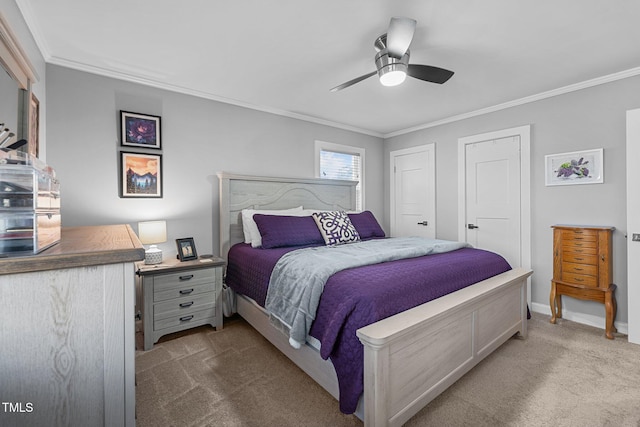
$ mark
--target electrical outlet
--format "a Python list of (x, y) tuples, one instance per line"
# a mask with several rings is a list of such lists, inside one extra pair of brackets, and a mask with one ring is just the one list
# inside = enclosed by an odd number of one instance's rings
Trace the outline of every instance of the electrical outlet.
[(640, 233), (633, 233), (632, 236), (632, 241), (635, 241), (640, 242)]

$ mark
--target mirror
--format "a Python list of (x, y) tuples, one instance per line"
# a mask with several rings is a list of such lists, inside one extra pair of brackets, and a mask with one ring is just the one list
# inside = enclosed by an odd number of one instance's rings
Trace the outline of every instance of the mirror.
[[(34, 156), (38, 155), (37, 138), (37, 102), (31, 92), (31, 85), (37, 80), (34, 69), (9, 26), (3, 14), (0, 11), (0, 123), (4, 124), (0, 128), (0, 144), (4, 143), (5, 147), (16, 141), (23, 139), (30, 140), (29, 145), (25, 145), (20, 148), (21, 151), (27, 151)], [(12, 132), (13, 134), (10, 138), (5, 140)]]
[(20, 95), (21, 90), (8, 72), (3, 69), (0, 73), (0, 141), (1, 142), (12, 133), (14, 134), (10, 141), (16, 140), (18, 134), (19, 122), (19, 111), (22, 103), (20, 99)]

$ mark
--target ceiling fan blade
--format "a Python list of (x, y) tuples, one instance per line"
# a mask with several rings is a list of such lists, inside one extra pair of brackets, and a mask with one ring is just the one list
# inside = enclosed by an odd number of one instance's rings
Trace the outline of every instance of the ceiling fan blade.
[(372, 72), (364, 75), (351, 80), (333, 88), (329, 91), (334, 92), (335, 92), (343, 89), (353, 85), (363, 80), (372, 76), (378, 72), (374, 71)]
[(409, 64), (407, 74), (412, 77), (422, 80), (430, 82), (439, 84), (443, 84), (452, 77), (455, 72), (441, 68), (431, 66), (414, 64)]
[(406, 53), (412, 40), (416, 26), (416, 21), (412, 19), (404, 17), (393, 17), (391, 19), (387, 33), (387, 49), (390, 56), (399, 59)]

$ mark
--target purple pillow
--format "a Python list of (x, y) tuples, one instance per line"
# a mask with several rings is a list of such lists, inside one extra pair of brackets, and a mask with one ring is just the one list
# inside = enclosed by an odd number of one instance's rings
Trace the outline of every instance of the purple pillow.
[(349, 213), (348, 215), (351, 222), (356, 229), (362, 240), (367, 239), (381, 237), (385, 237), (385, 233), (380, 226), (372, 212), (368, 211), (364, 211), (360, 213)]
[(282, 216), (258, 214), (254, 214), (253, 218), (257, 226), (262, 238), (262, 248), (268, 249), (273, 248), (291, 246), (300, 246), (314, 244), (324, 244), (324, 240), (314, 220), (311, 216)]

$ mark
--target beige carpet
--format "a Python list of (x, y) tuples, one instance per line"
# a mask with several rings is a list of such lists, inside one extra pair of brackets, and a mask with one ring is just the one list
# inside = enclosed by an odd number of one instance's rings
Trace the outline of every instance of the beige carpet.
[[(406, 426), (640, 426), (640, 346), (628, 343), (624, 335), (617, 334), (615, 341), (605, 340), (603, 331), (560, 319), (558, 325), (550, 325), (546, 316), (535, 314), (529, 325), (529, 336), (527, 340), (511, 339), (409, 421)], [(340, 413), (337, 402), (241, 319), (226, 320), (224, 330), (217, 332), (208, 326), (165, 337), (150, 351), (136, 353), (136, 405), (138, 426), (359, 426), (363, 423), (354, 416)]]

